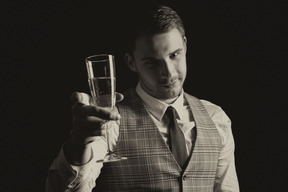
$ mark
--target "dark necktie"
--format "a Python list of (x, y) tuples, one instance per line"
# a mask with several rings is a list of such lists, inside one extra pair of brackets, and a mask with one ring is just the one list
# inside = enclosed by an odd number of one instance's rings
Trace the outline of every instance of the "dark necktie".
[(170, 106), (170, 107), (167, 108), (166, 113), (166, 114), (170, 120), (169, 126), (170, 138), (170, 149), (175, 158), (182, 169), (184, 168), (188, 157), (186, 150), (186, 146), (185, 139), (183, 132), (180, 129), (176, 120), (176, 112), (174, 108)]

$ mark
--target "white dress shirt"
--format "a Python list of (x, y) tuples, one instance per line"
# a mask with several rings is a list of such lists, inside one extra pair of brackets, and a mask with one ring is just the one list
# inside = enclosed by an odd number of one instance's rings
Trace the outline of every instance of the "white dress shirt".
[(191, 152), (193, 136), (193, 132), (192, 130), (195, 126), (192, 115), (191, 110), (189, 110), (189, 106), (187, 102), (185, 102), (183, 94), (183, 90), (181, 94), (179, 97), (172, 99), (173, 103), (171, 103), (170, 104), (171, 100), (162, 101), (153, 97), (148, 94), (141, 88), (140, 84), (138, 84), (136, 88), (137, 93), (143, 101), (151, 116), (153, 120), (163, 137), (163, 138), (168, 146), (169, 146), (169, 130), (168, 132), (169, 119), (165, 116), (164, 115), (166, 111), (167, 107), (172, 106), (176, 111), (178, 115), (176, 119), (179, 126), (185, 137), (186, 143), (186, 149), (188, 156)]
[[(62, 147), (58, 156), (51, 165), (46, 182), (46, 192), (75, 191), (91, 191), (95, 185), (95, 182), (101, 171), (103, 163), (95, 162), (100, 159), (103, 159), (107, 151), (106, 140), (99, 136), (98, 139), (92, 143), (91, 142), (93, 152), (91, 159), (87, 164), (80, 166), (76, 166), (70, 165), (66, 159)], [(235, 167), (234, 154), (234, 150), (235, 146), (231, 128), (231, 121), (222, 109), (214, 104), (204, 100), (200, 100), (206, 109), (220, 134), (223, 147), (219, 157), (218, 166), (215, 179), (214, 192), (239, 192), (239, 186)], [(188, 155), (191, 151), (193, 136), (193, 129), (195, 129), (195, 124), (192, 117), (191, 111), (183, 96), (184, 90), (178, 98), (173, 99), (173, 103), (169, 104), (172, 101), (162, 101), (155, 98), (146, 93), (141, 87), (139, 83), (136, 88), (137, 93), (143, 101), (152, 118), (167, 144), (169, 144), (168, 119), (165, 118), (164, 114), (168, 106), (172, 106), (176, 109), (178, 116), (177, 122), (180, 128), (185, 135), (187, 151)], [(112, 121), (108, 124), (114, 128), (115, 134), (114, 138), (117, 138), (119, 131), (119, 122)]]

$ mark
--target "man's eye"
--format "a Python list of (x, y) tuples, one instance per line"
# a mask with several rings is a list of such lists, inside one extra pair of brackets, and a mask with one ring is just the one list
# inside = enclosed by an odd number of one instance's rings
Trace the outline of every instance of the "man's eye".
[(170, 55), (171, 60), (172, 59), (178, 56), (179, 54), (180, 56), (180, 52), (176, 52)]
[(145, 63), (147, 65), (152, 65), (154, 63), (150, 60), (146, 60)]
[(150, 60), (146, 60), (145, 63), (147, 66), (151, 67), (156, 66), (158, 62), (156, 61), (158, 60), (152, 60), (154, 59)]

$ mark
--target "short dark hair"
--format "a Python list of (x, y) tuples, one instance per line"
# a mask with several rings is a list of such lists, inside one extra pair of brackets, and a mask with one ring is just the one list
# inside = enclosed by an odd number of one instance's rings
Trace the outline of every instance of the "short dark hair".
[(126, 43), (126, 52), (132, 55), (137, 38), (141, 36), (150, 35), (168, 32), (173, 29), (178, 29), (184, 39), (185, 31), (184, 27), (183, 22), (177, 12), (171, 8), (164, 5), (156, 5), (149, 5), (145, 7), (142, 7), (138, 10), (134, 10), (136, 15), (131, 15), (132, 19), (132, 23), (129, 27), (128, 36)]

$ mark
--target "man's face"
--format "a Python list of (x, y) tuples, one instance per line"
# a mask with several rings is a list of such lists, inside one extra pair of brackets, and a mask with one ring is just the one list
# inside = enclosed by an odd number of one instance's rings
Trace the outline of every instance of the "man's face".
[(166, 33), (158, 34), (151, 36), (143, 36), (137, 39), (135, 43), (134, 56), (134, 60), (129, 55), (128, 64), (129, 67), (132, 71), (137, 72), (142, 89), (151, 95), (159, 99), (169, 99), (177, 97), (180, 93), (186, 76), (186, 38), (183, 38), (180, 33), (176, 28)]

